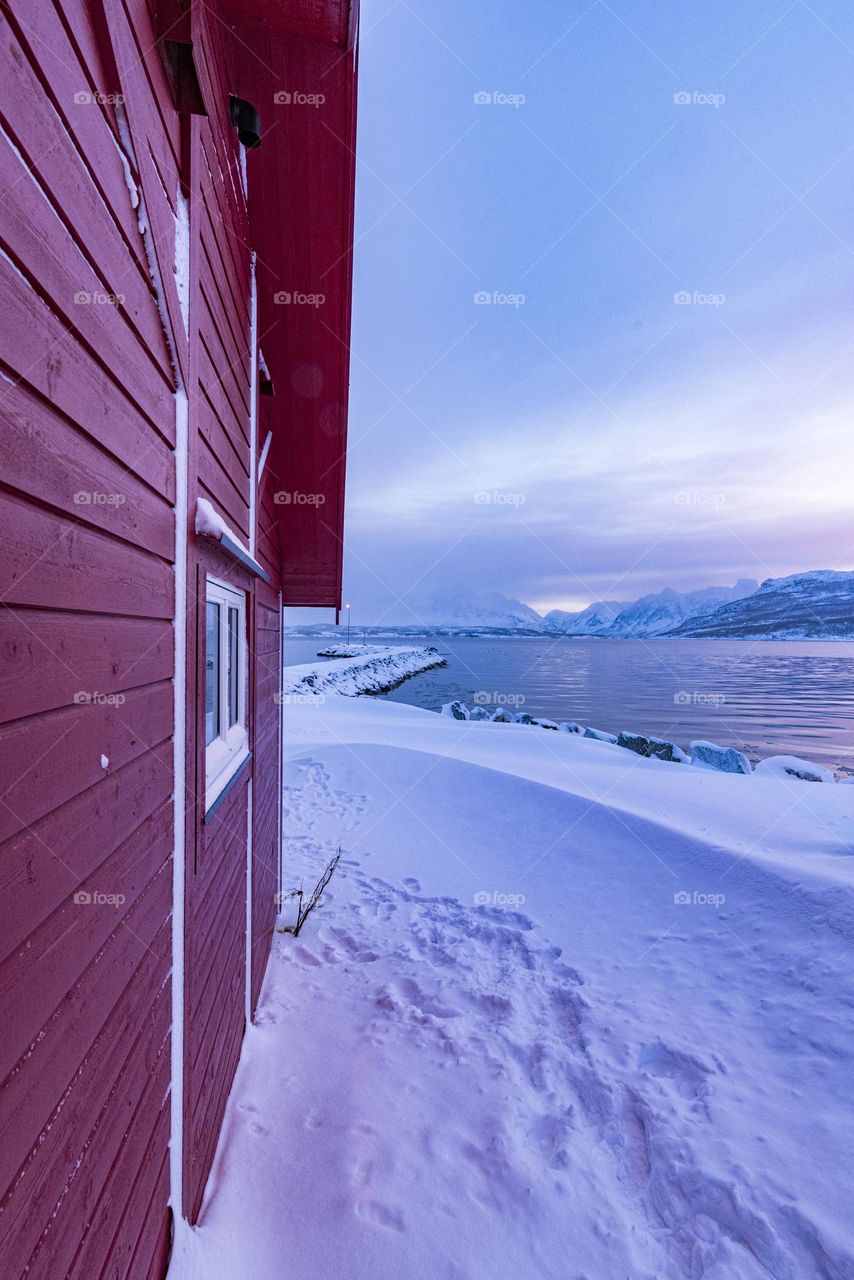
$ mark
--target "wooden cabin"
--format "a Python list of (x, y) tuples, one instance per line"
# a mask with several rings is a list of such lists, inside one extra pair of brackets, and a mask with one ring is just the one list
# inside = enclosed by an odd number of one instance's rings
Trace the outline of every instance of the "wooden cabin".
[(352, 269), (357, 12), (351, 0), (9, 0), (2, 18), (0, 229), (3, 245), (0, 368), (0, 1000), (4, 1030), (0, 1043), (0, 1274), (6, 1280), (145, 1280), (165, 1274), (176, 1215), (197, 1221), (244, 1035), (259, 996), (275, 923), (281, 842), (282, 604), (339, 607)]

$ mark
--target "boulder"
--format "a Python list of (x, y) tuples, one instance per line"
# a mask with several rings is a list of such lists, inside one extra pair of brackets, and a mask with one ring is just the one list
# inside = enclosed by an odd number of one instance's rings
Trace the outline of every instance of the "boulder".
[(555, 721), (545, 718), (534, 718), (533, 723), (546, 729), (557, 731), (558, 729), (558, 725)]
[(823, 766), (809, 762), (794, 756), (779, 755), (766, 758), (758, 762), (755, 768), (756, 775), (785, 779), (790, 778), (812, 782), (834, 783), (836, 779), (831, 771)]
[(671, 762), (688, 763), (690, 757), (675, 744), (666, 740), (651, 736), (621, 732), (617, 738), (617, 744), (642, 756), (650, 758), (656, 758)]
[(470, 710), (469, 715), (469, 719), (472, 721), (486, 721), (490, 719), (490, 714), (483, 705), (477, 705)]
[(580, 735), (584, 735), (584, 727), (576, 722), (562, 722), (557, 726), (560, 732)]
[(531, 725), (535, 723), (534, 718), (530, 713), (521, 711), (515, 713), (512, 718), (513, 723)]
[(460, 720), (468, 720), (470, 717), (469, 709), (460, 700), (456, 700), (442, 706), (441, 715)]
[(617, 736), (613, 734), (598, 730), (587, 726), (584, 731), (584, 737), (613, 744), (617, 744)]
[(489, 717), (492, 722), (507, 723), (511, 723), (513, 718), (508, 711), (503, 708), (499, 708)]
[(691, 764), (696, 767), (708, 770), (739, 774), (752, 774), (752, 767), (750, 761), (743, 753), (732, 747), (722, 747), (708, 741), (699, 740), (691, 742)]

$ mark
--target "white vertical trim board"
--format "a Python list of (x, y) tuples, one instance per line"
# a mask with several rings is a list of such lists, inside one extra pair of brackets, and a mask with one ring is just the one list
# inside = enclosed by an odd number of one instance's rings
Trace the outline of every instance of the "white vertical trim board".
[[(174, 831), (172, 905), (172, 990), (170, 1125), (170, 1201), (176, 1231), (183, 1218), (184, 1052), (185, 975), (184, 968), (185, 920), (186, 797), (186, 722), (187, 700), (186, 673), (188, 613), (187, 563), (189, 535), (188, 497), (189, 475), (189, 404), (176, 359), (175, 369), (178, 385), (175, 395), (176, 417), (175, 470), (176, 489), (175, 512), (175, 586), (173, 712), (173, 827)], [(176, 284), (181, 302), (182, 319), (189, 334), (190, 244), (189, 204), (179, 189), (177, 196), (175, 255)], [(160, 305), (163, 322), (169, 332), (165, 305)]]
[[(249, 549), (251, 557), (256, 558), (257, 540), (257, 363), (258, 358), (256, 254), (251, 250), (250, 257), (249, 371), (250, 387), (250, 463), (249, 486)], [(247, 792), (246, 895), (245, 1019), (247, 1026), (251, 1024), (252, 944), (253, 780), (250, 776)], [(250, 677), (255, 690), (255, 651), (250, 652)], [(255, 591), (250, 594), (249, 602), (254, 612)]]
[(277, 916), (281, 911), (284, 889), (284, 860), (283, 841), (284, 837), (283, 816), (283, 782), (284, 724), (284, 678), (283, 674), (284, 656), (284, 620), (282, 590), (278, 591), (279, 646), (278, 681), (279, 733), (277, 815), (278, 848), (277, 852), (278, 870), (278, 883)]
[(170, 1128), (170, 1201), (176, 1225), (183, 1215), (183, 1158), (184, 1126), (183, 1103), (185, 977), (184, 968), (185, 919), (186, 759), (186, 665), (187, 605), (188, 399), (183, 386), (176, 393), (175, 616), (174, 623), (175, 673), (173, 683), (173, 827), (174, 831), (172, 905), (172, 992)]
[(253, 250), (250, 255), (250, 306), (249, 329), (250, 427), (249, 525), (249, 545), (250, 555), (255, 559), (257, 540), (256, 532), (257, 514), (257, 476), (258, 472), (257, 459), (257, 358), (258, 360), (256, 255)]
[(254, 844), (253, 831), (253, 779), (250, 774), (247, 789), (247, 824), (246, 887), (246, 948), (245, 963), (246, 967), (245, 996), (245, 1019), (247, 1027), (252, 1023), (252, 997), (251, 992), (252, 960), (252, 875)]
[(272, 439), (272, 432), (268, 431), (263, 444), (258, 465), (257, 480), (256, 486), (259, 491), (260, 489), (264, 469)]

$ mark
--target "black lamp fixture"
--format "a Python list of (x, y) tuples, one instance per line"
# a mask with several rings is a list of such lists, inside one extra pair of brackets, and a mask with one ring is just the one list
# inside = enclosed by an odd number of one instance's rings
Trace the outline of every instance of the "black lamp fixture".
[(259, 115), (254, 105), (231, 94), (229, 99), (231, 120), (238, 132), (238, 137), (241, 144), (248, 149), (259, 147), (261, 142), (261, 129)]

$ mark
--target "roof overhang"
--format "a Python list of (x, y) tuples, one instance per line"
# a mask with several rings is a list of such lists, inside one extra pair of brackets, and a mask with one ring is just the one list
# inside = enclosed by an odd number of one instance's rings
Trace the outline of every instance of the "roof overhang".
[(231, 43), (233, 94), (254, 104), (261, 118), (261, 146), (247, 154), (250, 232), (257, 258), (258, 334), (275, 393), (259, 400), (261, 438), (272, 431), (268, 468), (274, 480), (276, 517), (279, 526), (284, 604), (340, 607), (352, 285), (357, 61), (357, 7), (354, 0), (261, 0), (252, 7), (250, 25), (245, 3), (229, 0), (222, 8), (235, 37)]

